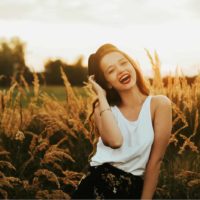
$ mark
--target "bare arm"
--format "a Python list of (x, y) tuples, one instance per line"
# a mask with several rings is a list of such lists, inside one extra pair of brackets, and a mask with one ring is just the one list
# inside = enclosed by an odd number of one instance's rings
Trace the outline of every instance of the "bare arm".
[[(110, 111), (112, 110), (108, 110), (110, 107), (106, 98), (106, 94), (104, 90), (97, 84), (91, 76), (90, 75), (89, 80), (93, 87), (93, 89), (96, 93), (99, 101), (99, 103), (97, 107), (96, 106), (94, 112), (94, 116), (95, 122), (96, 124), (102, 140), (105, 145), (115, 149), (116, 148), (120, 148), (123, 142), (123, 137), (112, 112)], [(101, 117), (100, 115), (101, 112)]]
[(95, 109), (94, 115), (95, 119), (95, 122), (98, 128), (101, 138), (103, 142), (106, 146), (110, 146), (112, 148), (120, 148), (123, 142), (123, 138), (119, 128), (112, 112), (109, 110), (104, 111), (100, 117), (100, 112), (110, 107), (105, 96), (103, 95), (98, 95), (99, 103), (99, 104)]
[(155, 112), (154, 129), (155, 136), (154, 138), (154, 142), (152, 146), (151, 153), (148, 161), (144, 178), (144, 185), (142, 194), (141, 199), (152, 199), (157, 185), (159, 176), (160, 168), (164, 154), (168, 145), (169, 139), (171, 134), (172, 124), (172, 115), (171, 102), (167, 97), (160, 95), (156, 96), (156, 101), (158, 105)]

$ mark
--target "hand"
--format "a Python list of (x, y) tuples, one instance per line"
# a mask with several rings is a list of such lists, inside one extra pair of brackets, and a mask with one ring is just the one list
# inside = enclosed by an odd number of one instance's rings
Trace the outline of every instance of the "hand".
[(97, 95), (104, 94), (102, 95), (106, 96), (106, 92), (94, 79), (94, 75), (91, 75), (91, 77), (90, 75), (88, 79), (90, 84), (91, 83), (92, 84), (92, 88)]

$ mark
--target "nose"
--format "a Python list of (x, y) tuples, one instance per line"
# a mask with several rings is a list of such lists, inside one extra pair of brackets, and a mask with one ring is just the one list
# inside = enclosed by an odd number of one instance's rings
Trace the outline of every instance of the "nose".
[(117, 70), (119, 74), (120, 74), (125, 71), (124, 67), (120, 65), (117, 65)]

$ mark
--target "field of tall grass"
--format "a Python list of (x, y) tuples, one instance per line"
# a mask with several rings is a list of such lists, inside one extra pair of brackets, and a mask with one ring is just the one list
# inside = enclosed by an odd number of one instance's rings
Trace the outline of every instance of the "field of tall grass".
[[(61, 75), (63, 79), (65, 94), (61, 96), (61, 91), (56, 95), (50, 95), (44, 88), (40, 86), (37, 75), (34, 73), (33, 91), (22, 77), (23, 85), (19, 85), (16, 81), (11, 87), (6, 90), (0, 89), (0, 198), (4, 199), (8, 198), (23, 199), (69, 199), (71, 193), (76, 187), (82, 176), (87, 172), (88, 164), (88, 157), (92, 150), (90, 134), (91, 127), (88, 122), (88, 115), (91, 111), (91, 102), (96, 98), (89, 85), (84, 86), (80, 89), (76, 88), (72, 88), (61, 67)], [(153, 83), (149, 83), (152, 95), (163, 94), (169, 97), (173, 103), (173, 128), (171, 137), (165, 157), (162, 163), (158, 186), (155, 194), (155, 198), (164, 199), (196, 199), (200, 198), (200, 157), (199, 153), (200, 145), (200, 119), (199, 115), (200, 111), (200, 73), (196, 78), (192, 84), (188, 84), (185, 77), (180, 78), (180, 74), (177, 73), (174, 79), (169, 76), (167, 86), (164, 86), (160, 73), (160, 64), (157, 54), (154, 58), (148, 53), (154, 75)]]

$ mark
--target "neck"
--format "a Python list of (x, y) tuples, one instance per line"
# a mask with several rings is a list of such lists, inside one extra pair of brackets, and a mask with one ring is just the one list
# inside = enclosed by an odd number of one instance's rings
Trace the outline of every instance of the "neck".
[(120, 95), (122, 101), (120, 105), (120, 107), (132, 107), (130, 108), (141, 106), (146, 98), (146, 95), (142, 94), (136, 85), (134, 87), (129, 90), (123, 91), (119, 91), (119, 95)]

